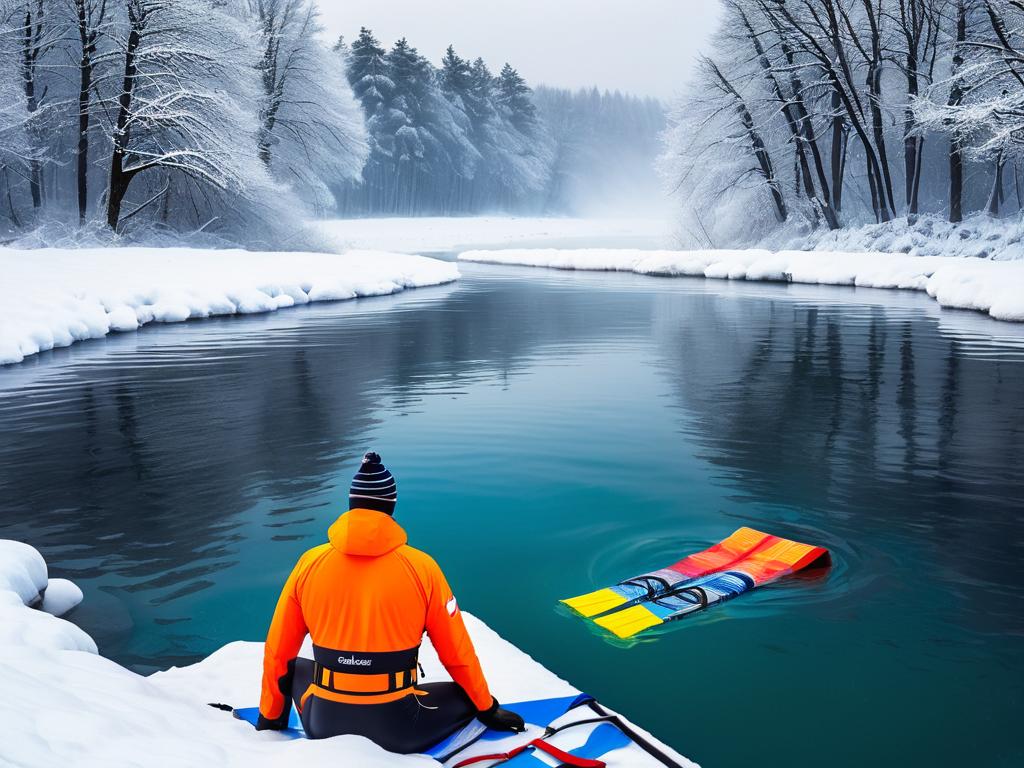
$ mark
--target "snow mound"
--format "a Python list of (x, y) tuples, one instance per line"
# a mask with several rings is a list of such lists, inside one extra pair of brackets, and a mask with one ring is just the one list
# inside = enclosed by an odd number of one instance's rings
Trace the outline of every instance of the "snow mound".
[(456, 265), (418, 256), (376, 251), (354, 251), (343, 254), (126, 247), (28, 250), (0, 249), (0, 274), (4, 274), (4, 294), (0, 301), (0, 364), (20, 362), (27, 356), (82, 340), (102, 337), (113, 331), (132, 331), (150, 322), (174, 322), (217, 315), (268, 312), (298, 304), (391, 294), (407, 289), (451, 282), (459, 278)]
[[(13, 648), (27, 648), (41, 650), (70, 650), (97, 653), (97, 648), (91, 637), (73, 624), (55, 617), (80, 603), (82, 594), (78, 587), (63, 579), (49, 580), (45, 561), (37, 550), (24, 543), (8, 540), (0, 540), (0, 657)], [(0, 736), (0, 745), (5, 742)], [(48, 594), (53, 587), (53, 595)], [(0, 674), (0, 679), (8, 679)]]
[(80, 603), (83, 598), (82, 590), (74, 583), (65, 579), (49, 579), (40, 609), (56, 617), (62, 616)]
[(618, 271), (661, 276), (695, 276), (708, 278), (758, 280), (927, 291), (943, 307), (978, 310), (1000, 320), (1024, 321), (1024, 261), (999, 261), (938, 256), (911, 256), (899, 253), (873, 253), (740, 250), (656, 251), (628, 249), (513, 249), (509, 250), (471, 250), (458, 255), (462, 261), (568, 269)]
[[(143, 677), (97, 654), (91, 638), (73, 624), (27, 606), (41, 599), (45, 609), (50, 589), (58, 585), (56, 601), (71, 596), (71, 583), (47, 579), (46, 563), (34, 548), (18, 542), (0, 540), (0, 677), (5, 695), (0, 699), (0, 764), (34, 768), (70, 765), (80, 768), (181, 768), (185, 766), (213, 766), (229, 768), (275, 768), (282, 765), (375, 768), (389, 766), (439, 766), (436, 761), (424, 756), (390, 754), (363, 737), (345, 736), (323, 740), (290, 740), (275, 732), (259, 732), (227, 713), (207, 706), (211, 701), (240, 707), (258, 704), (264, 644), (256, 642), (231, 642), (199, 663)], [(495, 695), (505, 701), (572, 695), (578, 691), (506, 641), (473, 616), (463, 614)], [(649, 768), (656, 764), (636, 746), (608, 754), (608, 768)], [(429, 681), (449, 679), (428, 641), (424, 643), (420, 658)], [(504, 751), (525, 741), (531, 733), (483, 743), (478, 748), (487, 751)], [(590, 726), (574, 729), (561, 745), (570, 749), (585, 741)], [(312, 649), (308, 639), (302, 653), (311, 657)], [(697, 768), (680, 755), (679, 765)], [(659, 744), (670, 756), (676, 753)]]
[(45, 560), (37, 550), (29, 545), (18, 541), (0, 539), (0, 593), (7, 592), (13, 593), (24, 606), (36, 606), (41, 602), (48, 582), (48, 573)]

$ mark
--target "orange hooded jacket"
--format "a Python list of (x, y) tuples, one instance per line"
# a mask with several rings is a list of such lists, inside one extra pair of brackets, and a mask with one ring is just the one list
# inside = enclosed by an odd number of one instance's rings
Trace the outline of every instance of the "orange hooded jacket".
[(260, 713), (271, 721), (282, 717), (291, 692), (289, 665), (297, 655), (307, 632), (314, 643), (314, 680), (302, 697), (303, 704), (310, 695), (348, 703), (383, 703), (416, 693), (416, 655), (425, 629), (444, 666), (480, 710), (489, 709), (493, 700), (454, 597), (440, 568), (430, 556), (407, 545), (406, 532), (387, 514), (372, 510), (355, 508), (339, 517), (328, 530), (329, 543), (312, 548), (300, 557), (281, 593), (266, 640)]

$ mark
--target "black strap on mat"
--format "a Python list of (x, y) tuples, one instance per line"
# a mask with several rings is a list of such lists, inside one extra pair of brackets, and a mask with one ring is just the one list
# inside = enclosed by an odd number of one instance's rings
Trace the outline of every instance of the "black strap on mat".
[(686, 595), (694, 596), (698, 602), (693, 604), (699, 604), (700, 608), (703, 609), (708, 607), (709, 602), (706, 590), (700, 586), (682, 586), (674, 589), (667, 593), (659, 595), (651, 601), (657, 605), (668, 608), (672, 608), (674, 606), (666, 605), (664, 601), (670, 598)]
[(605, 710), (596, 700), (592, 699), (585, 703), (599, 715), (616, 726), (635, 743), (649, 755), (668, 768), (684, 768), (681, 764), (669, 756), (630, 726), (617, 715)]
[(556, 727), (548, 726), (545, 730), (544, 736), (542, 738), (546, 739), (558, 733), (573, 727), (578, 726), (596, 723), (609, 722), (613, 722), (616, 716), (610, 714), (592, 718), (588, 718), (571, 722)]
[[(634, 586), (648, 590), (648, 600), (663, 592), (671, 589), (671, 586), (667, 580), (661, 577), (656, 576), (649, 574), (632, 578), (619, 583), (621, 585), (627, 585)], [(662, 588), (657, 591), (652, 584), (653, 582)]]

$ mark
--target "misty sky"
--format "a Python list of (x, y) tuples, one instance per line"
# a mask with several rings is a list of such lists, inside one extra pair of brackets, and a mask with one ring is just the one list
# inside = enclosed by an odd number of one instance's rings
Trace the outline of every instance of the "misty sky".
[(533, 85), (540, 83), (567, 87), (596, 86), (667, 98), (675, 95), (696, 54), (708, 38), (719, 10), (716, 0), (319, 0), (324, 26), (332, 39), (341, 33), (350, 42), (365, 24), (387, 46), (403, 35), (436, 65), (450, 42), (463, 57), (483, 56), (494, 72), (508, 60)]

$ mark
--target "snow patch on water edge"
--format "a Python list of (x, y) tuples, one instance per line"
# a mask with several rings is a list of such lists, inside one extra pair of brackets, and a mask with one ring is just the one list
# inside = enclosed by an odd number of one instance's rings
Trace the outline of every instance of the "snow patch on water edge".
[(176, 322), (219, 315), (260, 313), (312, 302), (387, 295), (407, 289), (449, 283), (460, 277), (455, 264), (413, 255), (365, 250), (341, 254), (325, 253), (125, 247), (105, 248), (17, 250), (0, 247), (0, 272), (4, 277), (4, 289), (0, 304), (0, 364), (15, 363), (40, 352), (108, 334), (135, 330), (150, 322)]

